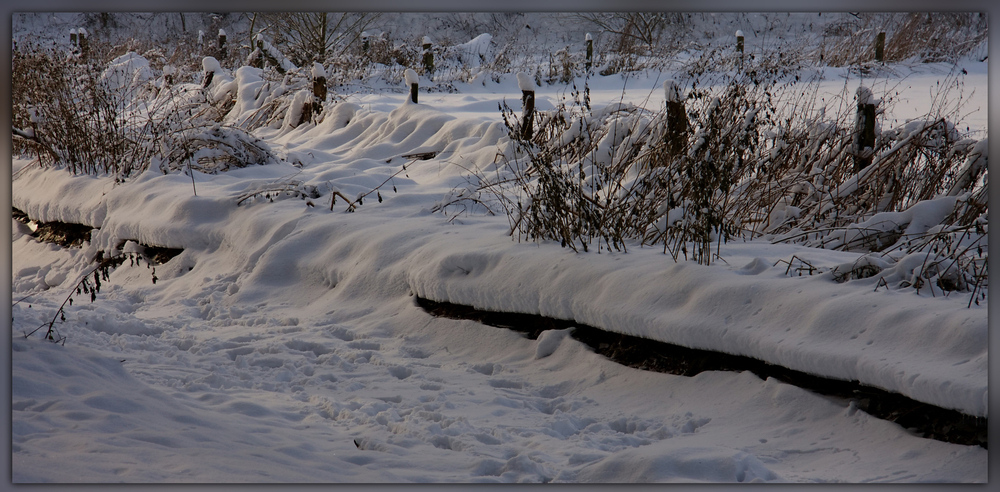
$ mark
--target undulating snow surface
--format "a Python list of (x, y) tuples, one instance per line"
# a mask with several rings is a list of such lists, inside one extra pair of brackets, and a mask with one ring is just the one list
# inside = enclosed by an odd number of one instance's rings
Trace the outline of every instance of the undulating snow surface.
[[(211, 175), (195, 172), (196, 197), (190, 176), (150, 170), (123, 184), (14, 160), (13, 205), (36, 220), (82, 223), (96, 228), (83, 248), (64, 248), (35, 241), (24, 224), (12, 222), (13, 280), (13, 316), (12, 441), (14, 482), (653, 482), (870, 482), (987, 481), (987, 450), (914, 437), (908, 430), (858, 411), (851, 404), (747, 373), (706, 372), (690, 378), (635, 370), (606, 360), (562, 331), (545, 332), (536, 340), (473, 322), (434, 318), (415, 305), (414, 296), (496, 310), (540, 314), (691, 347), (745, 355), (813, 374), (868, 384), (973, 416), (988, 415), (986, 306), (969, 308), (967, 295), (933, 296), (927, 291), (875, 289), (875, 279), (836, 283), (830, 274), (790, 277), (781, 261), (797, 257), (825, 269), (854, 262), (861, 255), (757, 241), (727, 243), (713, 266), (673, 260), (660, 249), (631, 247), (628, 253), (573, 252), (556, 244), (512, 241), (506, 217), (436, 212), (454, 189), (468, 186), (469, 170), (491, 173), (509, 139), (496, 107), (502, 100), (519, 109), (519, 80), (511, 73), (494, 82), (455, 83), (456, 93), (423, 93), (417, 105), (402, 91), (352, 95), (326, 108), (321, 123), (263, 128), (254, 133), (288, 160)], [(67, 340), (63, 346), (21, 335), (49, 322), (98, 251), (111, 252), (124, 244), (182, 248), (184, 252), (154, 270), (126, 263), (113, 270), (94, 303), (79, 295), (57, 328)], [(664, 77), (628, 79), (612, 76), (589, 80), (595, 110), (626, 98), (653, 107), (664, 104)], [(239, 121), (250, 101), (242, 90), (261, 86), (256, 69), (242, 67), (232, 75), (218, 74), (213, 87), (229, 84), (240, 92), (229, 122)], [(321, 198), (269, 194), (237, 204), (242, 195), (277, 184), (316, 188)], [(553, 109), (567, 87), (537, 87), (538, 109)], [(334, 191), (353, 199), (387, 182), (351, 213)], [(970, 63), (968, 84), (979, 84), (985, 101), (985, 68)], [(942, 68), (915, 69), (906, 82), (941, 76)], [(480, 54), (489, 37), (470, 40), (467, 50)], [(904, 96), (917, 100), (926, 93), (917, 85)], [(434, 151), (429, 161), (402, 156)]]

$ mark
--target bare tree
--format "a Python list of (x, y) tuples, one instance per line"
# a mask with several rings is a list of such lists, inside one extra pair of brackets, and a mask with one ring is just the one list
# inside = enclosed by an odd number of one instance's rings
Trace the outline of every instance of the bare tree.
[(636, 44), (652, 50), (660, 41), (665, 28), (669, 25), (683, 22), (683, 14), (675, 12), (618, 12), (616, 13), (590, 13), (582, 14), (583, 18), (593, 23), (603, 30), (619, 36), (619, 51), (627, 51)]
[(361, 33), (378, 19), (380, 13), (362, 12), (338, 13), (316, 12), (269, 12), (255, 15), (255, 22), (261, 22), (266, 30), (273, 38), (276, 45), (282, 46), (293, 63), (302, 67), (310, 61), (324, 60), (341, 52), (360, 38)]

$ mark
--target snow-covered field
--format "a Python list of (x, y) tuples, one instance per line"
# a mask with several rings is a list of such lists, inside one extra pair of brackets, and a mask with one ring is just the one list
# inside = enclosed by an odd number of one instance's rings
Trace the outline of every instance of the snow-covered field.
[[(454, 93), (420, 93), (420, 104), (409, 103), (403, 90), (356, 92), (327, 107), (322, 123), (256, 129), (255, 134), (287, 161), (209, 174), (188, 175), (151, 169), (125, 183), (38, 167), (31, 159), (13, 158), (12, 205), (36, 221), (80, 223), (96, 228), (83, 248), (64, 248), (34, 240), (27, 225), (12, 220), (12, 481), (16, 482), (986, 482), (988, 450), (922, 438), (858, 410), (851, 403), (750, 374), (712, 371), (689, 377), (641, 371), (610, 362), (562, 331), (546, 331), (536, 340), (478, 323), (432, 317), (415, 304), (415, 296), (491, 310), (539, 314), (695, 348), (745, 355), (820, 376), (857, 381), (979, 418), (988, 415), (988, 330), (986, 305), (968, 307), (969, 295), (878, 289), (874, 278), (835, 283), (829, 275), (788, 276), (781, 260), (804, 259), (825, 271), (854, 262), (860, 254), (755, 240), (728, 242), (713, 266), (673, 260), (658, 247), (576, 254), (556, 243), (512, 241), (506, 217), (472, 213), (453, 216), (435, 210), (453, 190), (468, 184), (468, 170), (495, 171), (498, 149), (511, 145), (497, 107), (501, 100), (520, 110), (518, 83), (510, 73), (495, 80), (454, 83)], [(56, 326), (65, 344), (22, 335), (48, 323), (100, 251), (114, 253), (125, 243), (126, 253), (147, 244), (184, 250), (154, 270), (128, 261), (113, 270), (93, 302), (79, 294)], [(927, 113), (930, 85), (951, 73), (949, 64), (893, 66), (884, 83), (900, 94), (890, 118), (902, 121)], [(629, 100), (653, 109), (662, 107), (664, 73), (594, 78), (588, 81), (594, 108)], [(987, 64), (965, 59), (962, 67), (972, 130), (986, 134)], [(319, 198), (270, 194), (238, 203), (241, 197), (275, 184), (322, 191)], [(554, 108), (569, 90), (566, 86), (539, 87), (536, 105), (542, 111)], [(849, 73), (829, 68), (822, 91), (841, 92)], [(331, 205), (332, 189), (352, 199), (382, 186), (350, 214), (342, 197)], [(255, 69), (242, 68), (228, 78), (256, 90)], [(429, 161), (402, 156), (435, 151)]]

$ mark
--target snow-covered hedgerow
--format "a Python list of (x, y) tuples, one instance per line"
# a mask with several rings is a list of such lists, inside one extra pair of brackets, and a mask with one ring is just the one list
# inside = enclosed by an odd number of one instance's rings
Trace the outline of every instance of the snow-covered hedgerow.
[[(867, 89), (820, 104), (801, 97), (814, 91), (816, 82), (792, 75), (775, 59), (762, 57), (727, 75), (714, 74), (714, 86), (692, 86), (681, 100), (676, 83), (665, 84), (667, 104), (684, 101), (687, 123), (676, 127), (664, 110), (658, 113), (623, 104), (590, 108), (587, 88), (573, 93), (575, 101), (537, 115), (537, 131), (529, 137), (522, 136), (520, 117), (507, 107), (504, 112), (511, 142), (500, 147), (506, 169), (495, 176), (479, 175), (477, 200), (510, 217), (511, 234), (526, 240), (554, 240), (571, 249), (625, 249), (629, 242), (660, 246), (676, 260), (682, 257), (708, 265), (718, 257), (719, 244), (735, 238), (766, 238), (824, 248), (879, 253), (881, 259), (856, 271), (840, 269), (834, 275), (841, 281), (871, 276), (886, 268), (882, 284), (890, 288), (930, 286), (939, 291), (978, 292), (986, 286), (987, 143), (961, 135), (952, 119), (958, 117), (955, 105), (936, 105), (929, 115), (877, 133), (874, 148), (857, 149), (855, 106), (870, 103), (892, 104), (874, 100)], [(925, 255), (920, 269), (893, 266), (912, 253)], [(858, 155), (868, 155), (870, 164), (858, 169)], [(839, 113), (828, 114), (827, 108), (840, 106)], [(944, 93), (954, 84), (942, 84)]]
[(43, 165), (65, 166), (71, 173), (109, 175), (120, 181), (136, 175), (155, 163), (164, 171), (194, 168), (210, 172), (268, 162), (275, 159), (267, 145), (238, 128), (219, 125), (225, 110), (233, 105), (236, 83), (215, 62), (204, 65), (213, 73), (212, 83), (204, 88), (197, 84), (171, 83), (176, 70), (168, 65), (158, 76), (145, 58), (131, 51), (105, 64), (87, 63), (51, 50), (26, 50), (14, 52), (13, 84), (14, 88), (13, 120), (15, 128), (19, 128), (18, 148), (32, 151)]

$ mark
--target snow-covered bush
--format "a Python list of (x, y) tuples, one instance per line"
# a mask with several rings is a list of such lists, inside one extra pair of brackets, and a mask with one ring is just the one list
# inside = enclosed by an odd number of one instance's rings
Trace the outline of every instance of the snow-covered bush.
[[(798, 242), (812, 246), (883, 254), (877, 270), (886, 269), (908, 254), (924, 254), (930, 264), (919, 272), (938, 289), (968, 291), (986, 286), (987, 143), (962, 135), (955, 121), (962, 101), (937, 104), (930, 115), (878, 132), (870, 166), (858, 171), (853, 163), (856, 99), (848, 93), (824, 102), (803, 96), (814, 92), (816, 81), (791, 72), (775, 57), (760, 56), (745, 61), (742, 69), (725, 73), (692, 73), (684, 97), (676, 84), (665, 84), (668, 101), (684, 103), (689, 123), (676, 135), (665, 111), (654, 113), (625, 105), (590, 108), (586, 90), (573, 92), (574, 101), (537, 114), (537, 132), (528, 140), (521, 135), (518, 114), (502, 106), (511, 141), (501, 145), (502, 171), (493, 176), (479, 174), (473, 187), (455, 195), (509, 216), (512, 235), (528, 240), (554, 240), (570, 248), (586, 250), (596, 241), (599, 248), (625, 249), (630, 242), (661, 246), (675, 259), (693, 259), (705, 264), (715, 260), (717, 245), (736, 236)], [(845, 280), (865, 278), (876, 271), (876, 262), (838, 277)], [(917, 286), (918, 282), (908, 278), (892, 285)], [(710, 86), (698, 84), (699, 77), (713, 79)], [(841, 108), (839, 113), (828, 113), (828, 108)], [(944, 93), (937, 100), (949, 101)]]
[(839, 23), (829, 25), (817, 51), (806, 54), (810, 58), (830, 66), (856, 66), (866, 71), (874, 61), (875, 54), (874, 45), (878, 32), (886, 32), (884, 62), (901, 62), (910, 60), (922, 63), (952, 61), (983, 49), (987, 39), (988, 29), (986, 14), (978, 12), (906, 12), (886, 13), (862, 12)]
[(14, 127), (22, 129), (30, 138), (22, 139), (17, 148), (34, 151), (43, 165), (64, 164), (72, 173), (105, 174), (123, 179), (140, 171), (148, 164), (151, 153), (143, 125), (136, 125), (133, 118), (152, 93), (148, 63), (133, 53), (104, 67), (97, 64), (81, 63), (56, 51), (40, 49), (26, 49), (13, 52), (12, 86), (13, 92), (12, 106)]
[(249, 132), (262, 127), (276, 128), (293, 128), (303, 122), (303, 109), (307, 104), (312, 110), (313, 96), (313, 74), (317, 72), (311, 66), (308, 70), (297, 68), (287, 73), (281, 74), (271, 69), (262, 69), (245, 66), (236, 70), (236, 75), (232, 85), (234, 104), (221, 121)]
[[(40, 165), (64, 165), (71, 173), (106, 175), (122, 181), (143, 171), (156, 162), (163, 171), (197, 168), (211, 173), (237, 166), (270, 162), (275, 159), (268, 146), (239, 129), (219, 124), (225, 112), (233, 103), (234, 84), (215, 62), (211, 67), (220, 73), (212, 85), (203, 89), (197, 84), (169, 84), (163, 75), (157, 76), (146, 59), (132, 51), (105, 64), (80, 63), (57, 52), (32, 48), (13, 52), (13, 124), (20, 133), (14, 150), (38, 155)], [(176, 75), (172, 66), (165, 75)]]

